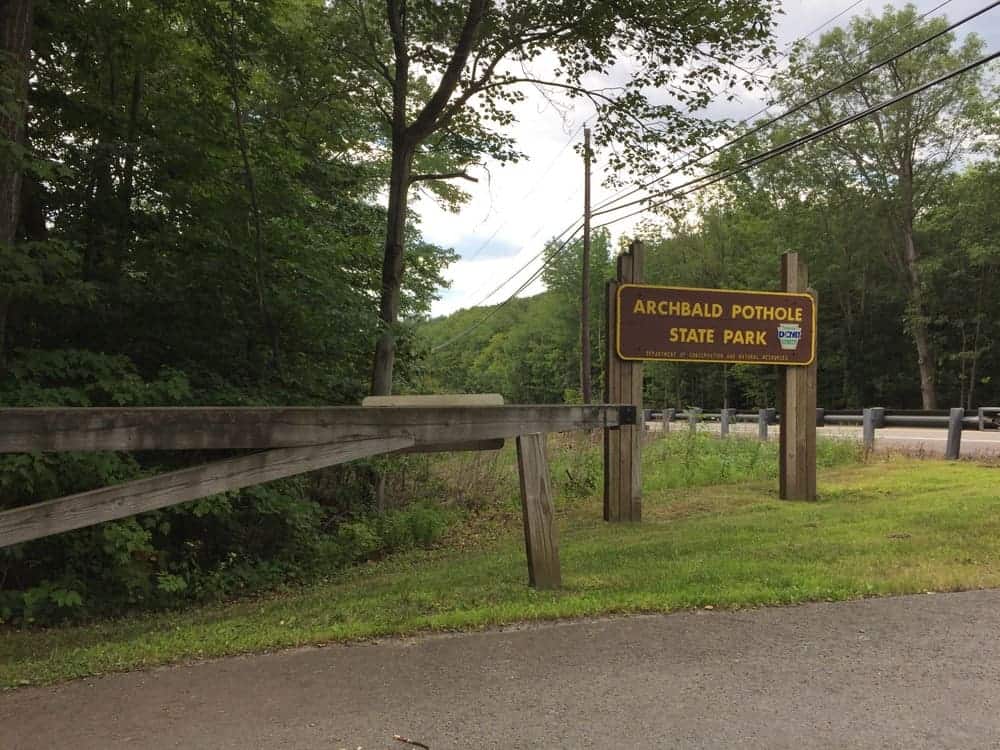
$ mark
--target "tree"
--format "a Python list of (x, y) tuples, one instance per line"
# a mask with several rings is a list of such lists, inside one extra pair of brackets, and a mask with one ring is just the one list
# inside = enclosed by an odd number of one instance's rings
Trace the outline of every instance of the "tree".
[[(33, 0), (5, 0), (0, 7), (0, 100), (0, 156), (2, 160), (0, 167), (0, 258), (12, 251), (21, 217), (28, 80), (29, 72), (28, 64), (33, 26)], [(0, 279), (0, 374), (6, 363), (6, 332), (11, 296)]]
[[(980, 85), (981, 74), (974, 70), (829, 135), (813, 153), (827, 156), (827, 167), (852, 179), (884, 213), (893, 231), (885, 252), (909, 303), (905, 321), (916, 350), (923, 408), (936, 408), (936, 358), (930, 328), (930, 308), (921, 267), (921, 250), (914, 231), (917, 220), (932, 204), (945, 176), (973, 144), (982, 127), (983, 100)], [(900, 49), (947, 27), (945, 18), (920, 21), (913, 5), (899, 10), (888, 8), (881, 17), (856, 17), (847, 29), (839, 28), (824, 35), (816, 45), (803, 47), (778, 85), (787, 100), (808, 96), (838, 84), (848, 66), (865, 67), (888, 53), (878, 42), (891, 35)], [(806, 128), (817, 128), (890, 98), (979, 57), (983, 46), (980, 39), (972, 34), (956, 48), (954, 34), (946, 34), (814, 104), (804, 118)]]
[[(559, 380), (567, 382), (567, 390), (575, 391), (584, 403), (589, 403), (594, 394), (582, 394), (579, 365), (582, 361), (580, 327), (583, 244), (582, 240), (575, 240), (560, 251), (558, 244), (549, 243), (547, 253), (548, 262), (542, 274), (542, 280), (555, 303), (553, 312), (544, 319), (542, 326), (558, 329), (561, 343), (560, 350), (563, 363)], [(590, 363), (589, 382), (603, 383), (604, 361), (605, 353), (601, 344), (605, 336), (603, 323), (605, 308), (605, 283), (614, 277), (615, 270), (610, 234), (606, 228), (596, 230), (593, 234), (590, 255), (588, 326), (590, 348), (595, 354)], [(572, 384), (575, 372), (577, 381), (575, 388)]]
[(1000, 271), (1000, 217), (995, 207), (1000, 192), (1000, 162), (989, 161), (977, 164), (950, 178), (942, 190), (941, 199), (929, 214), (925, 237), (938, 251), (925, 265), (934, 293), (936, 318), (944, 323), (943, 342), (953, 353), (945, 359), (957, 365), (958, 403), (967, 408), (973, 407), (977, 395), (987, 390), (1000, 359), (994, 343), (1000, 338), (1000, 322), (994, 314)]
[[(389, 155), (388, 208), (379, 310), (381, 327), (374, 358), (372, 393), (387, 394), (392, 388), (396, 330), (405, 262), (405, 231), (409, 188), (417, 182), (469, 177), (465, 169), (483, 154), (502, 160), (518, 158), (512, 138), (504, 131), (515, 121), (511, 106), (524, 99), (525, 85), (588, 100), (597, 112), (596, 141), (599, 146), (615, 145), (608, 162), (614, 172), (629, 166), (642, 175), (655, 171), (660, 148), (681, 149), (702, 139), (715, 128), (691, 113), (712, 101), (717, 84), (735, 84), (738, 74), (732, 64), (769, 53), (773, 1), (735, 0), (726, 3), (654, 2), (609, 3), (586, 0), (543, 0), (503, 3), (486, 0), (387, 0), (382, 13), (371, 0), (350, 0), (332, 5), (332, 40), (342, 57), (356, 61), (356, 86), (370, 94), (370, 104), (385, 123)], [(629, 71), (624, 81), (607, 84), (618, 65), (627, 61)], [(421, 171), (414, 164), (436, 163), (443, 168)], [(549, 67), (551, 74), (530, 71)]]
[[(139, 406), (356, 403), (366, 391), (371, 332), (376, 325), (384, 210), (378, 206), (378, 166), (367, 158), (380, 127), (355, 105), (350, 68), (327, 55), (320, 0), (59, 1), (35, 3), (34, 24), (4, 20), (3, 33), (19, 40), (20, 66), (4, 58), (2, 100), (5, 127), (0, 136), (7, 231), (0, 245), (0, 299), (11, 301), (5, 332), (6, 369), (0, 370), (0, 406)], [(318, 493), (305, 477), (0, 550), (0, 617), (61, 619), (70, 614), (176, 603), (195, 596), (267, 585), (305, 571), (305, 561), (322, 559), (341, 514), (368, 503), (367, 486), (347, 473), (338, 497)], [(0, 457), (0, 510), (206, 460), (204, 455), (103, 454)], [(416, 223), (410, 223), (408, 251), (412, 260), (401, 301), (404, 316), (426, 315), (451, 253), (421, 241)], [(31, 4), (7, 2), (0, 9), (20, 13)], [(23, 176), (20, 205), (11, 185)], [(412, 344), (411, 331), (403, 331), (402, 352)]]

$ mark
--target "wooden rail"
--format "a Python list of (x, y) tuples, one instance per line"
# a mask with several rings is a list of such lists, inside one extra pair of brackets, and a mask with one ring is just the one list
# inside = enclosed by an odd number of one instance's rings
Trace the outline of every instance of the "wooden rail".
[(635, 408), (623, 405), (555, 406), (511, 405), (504, 406), (402, 407), (390, 408), (350, 407), (294, 407), (70, 408), (20, 408), (0, 409), (0, 453), (21, 452), (187, 450), (257, 450), (398, 437), (411, 439), (415, 446), (488, 440), (528, 434), (610, 428), (635, 424)]
[(0, 547), (7, 546), (310, 471), (361, 458), (393, 452), (471, 450), (500, 447), (504, 438), (517, 437), (529, 581), (538, 588), (558, 587), (560, 580), (557, 538), (545, 449), (545, 433), (614, 428), (636, 424), (636, 408), (629, 405), (550, 406), (496, 405), (442, 405), (438, 402), (423, 402), (427, 405), (333, 407), (69, 408), (0, 408), (0, 453), (33, 452), (185, 450), (250, 450), (254, 453), (0, 512)]

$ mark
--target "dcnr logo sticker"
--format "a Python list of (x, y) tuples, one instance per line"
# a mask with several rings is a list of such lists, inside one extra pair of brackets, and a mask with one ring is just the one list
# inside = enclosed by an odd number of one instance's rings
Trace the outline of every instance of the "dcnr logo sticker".
[(779, 324), (777, 334), (778, 340), (783, 350), (788, 350), (793, 351), (797, 349), (802, 336), (802, 330), (800, 325), (796, 324)]

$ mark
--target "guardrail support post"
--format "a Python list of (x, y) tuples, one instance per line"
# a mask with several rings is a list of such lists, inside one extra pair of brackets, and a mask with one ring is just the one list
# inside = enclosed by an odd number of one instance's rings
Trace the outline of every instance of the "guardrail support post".
[(979, 407), (977, 411), (978, 423), (978, 430), (982, 432), (985, 428), (985, 410), (983, 407)]
[(732, 408), (722, 408), (720, 416), (720, 434), (723, 438), (729, 435), (731, 421), (735, 421), (736, 409)]
[(768, 409), (760, 409), (758, 412), (758, 438), (763, 441), (768, 441)]
[(665, 408), (662, 413), (663, 433), (667, 435), (670, 431), (670, 427), (675, 415), (676, 410), (672, 408)]
[(825, 408), (816, 408), (816, 426), (821, 427), (825, 426)]
[(945, 455), (946, 459), (955, 460), (959, 459), (960, 455), (961, 434), (963, 425), (964, 409), (959, 407), (950, 409), (947, 439)]
[(875, 429), (882, 429), (886, 427), (886, 417), (885, 419), (886, 409), (883, 407), (872, 407), (872, 418)]
[(688, 414), (689, 428), (691, 433), (695, 433), (697, 430), (697, 425), (701, 417), (702, 409), (697, 407), (690, 407), (688, 410)]
[(866, 451), (870, 451), (874, 449), (875, 433), (875, 426), (874, 409), (870, 408), (863, 409), (863, 446)]

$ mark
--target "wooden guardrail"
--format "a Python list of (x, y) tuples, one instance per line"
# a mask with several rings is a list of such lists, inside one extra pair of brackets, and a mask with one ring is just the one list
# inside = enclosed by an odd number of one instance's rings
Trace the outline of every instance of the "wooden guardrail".
[(504, 438), (517, 438), (530, 582), (539, 587), (559, 586), (558, 550), (544, 446), (545, 433), (610, 428), (636, 424), (636, 409), (628, 405), (551, 406), (517, 405), (433, 405), (382, 407), (31, 408), (0, 409), (0, 453), (90, 451), (249, 450), (258, 452), (0, 512), (0, 548), (34, 539), (366, 457), (409, 450), (448, 450), (491, 447)]

